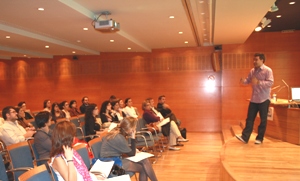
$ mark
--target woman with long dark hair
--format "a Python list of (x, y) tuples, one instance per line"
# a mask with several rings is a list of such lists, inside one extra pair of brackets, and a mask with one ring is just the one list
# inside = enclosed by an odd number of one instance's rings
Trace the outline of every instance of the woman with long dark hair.
[(52, 105), (51, 113), (52, 115), (52, 120), (56, 123), (58, 119), (65, 118), (66, 116), (64, 112), (60, 110), (59, 105), (57, 102), (54, 102)]
[[(85, 129), (86, 135), (94, 135), (98, 134), (98, 136), (101, 132), (100, 131), (101, 125), (97, 123), (96, 118), (96, 117), (99, 113), (99, 111), (97, 105), (92, 103), (93, 104), (89, 104), (86, 108), (85, 117)], [(91, 138), (86, 138), (86, 140), (87, 142), (91, 140)]]
[(71, 100), (69, 105), (69, 109), (70, 115), (71, 117), (76, 116), (78, 116), (80, 113), (81, 115), (81, 113), (77, 107), (77, 101), (75, 100)]
[(111, 112), (111, 105), (110, 101), (104, 101), (101, 106), (100, 113), (100, 115), (99, 113), (102, 123), (111, 122), (113, 121), (112, 118), (111, 114), (110, 116)]

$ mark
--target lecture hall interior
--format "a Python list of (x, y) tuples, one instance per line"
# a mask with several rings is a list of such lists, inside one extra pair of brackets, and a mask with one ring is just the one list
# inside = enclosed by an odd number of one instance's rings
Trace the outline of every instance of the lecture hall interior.
[[(84, 96), (89, 97), (89, 102), (97, 104), (100, 110), (102, 102), (109, 99), (111, 95), (124, 100), (130, 96), (142, 119), (142, 102), (151, 97), (157, 105), (159, 96), (164, 95), (169, 106), (181, 123), (179, 127), (186, 128), (188, 141), (177, 151), (167, 149), (168, 138), (161, 135), (160, 140), (146, 150), (155, 155), (150, 160), (158, 180), (163, 181), (173, 180), (210, 181), (299, 180), (300, 176), (300, 92), (299, 70), (300, 64), (300, 0), (144, 0), (140, 1), (134, 0), (51, 0), (1, 0), (0, 5), (0, 111), (7, 106), (17, 106), (19, 102), (25, 101), (28, 110), (35, 114), (43, 109), (44, 100), (58, 102), (76, 100), (78, 109)], [(252, 92), (252, 85), (242, 85), (239, 79), (247, 77), (253, 66), (254, 53), (263, 53), (266, 59), (264, 64), (273, 70), (274, 80), (270, 93), (271, 102), (269, 108), (267, 126), (263, 143), (258, 145), (254, 143), (260, 121), (259, 114), (255, 119), (253, 131), (247, 144), (241, 142), (234, 135), (241, 134), (246, 125), (248, 107)], [(1, 144), (1, 152), (5, 162), (7, 152), (6, 146)], [(8, 164), (5, 169), (17, 168)], [(138, 180), (138, 176), (134, 175), (130, 180)], [(8, 174), (8, 180), (14, 180), (13, 176)]]

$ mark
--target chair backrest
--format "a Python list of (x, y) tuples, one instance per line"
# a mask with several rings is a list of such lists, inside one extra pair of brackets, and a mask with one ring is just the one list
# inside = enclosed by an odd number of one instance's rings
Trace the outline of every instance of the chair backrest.
[(0, 159), (0, 179), (3, 181), (8, 181), (8, 176), (7, 178), (6, 170), (3, 158), (1, 156)]
[(147, 124), (146, 122), (143, 118), (139, 118), (137, 122), (136, 129), (136, 131), (140, 131), (143, 129), (141, 128), (146, 128), (146, 124)]
[(41, 160), (41, 161), (39, 160), (40, 158), (35, 146), (34, 139), (30, 139), (29, 141), (28, 139), (28, 143), (30, 147), (34, 161), (35, 163), (36, 161), (36, 165), (39, 166), (43, 164), (47, 163), (47, 160)]
[(95, 138), (89, 141), (88, 144), (90, 147), (92, 151), (94, 158), (100, 158), (100, 151), (102, 143), (102, 139), (100, 136), (99, 138)]
[(59, 181), (57, 176), (52, 167), (52, 166), (49, 165), (49, 163), (47, 163), (47, 167), (48, 167), (53, 179), (53, 181)]
[(89, 169), (91, 165), (91, 163), (88, 152), (86, 145), (87, 146), (85, 143), (79, 143), (77, 144), (72, 148), (78, 152), (78, 153), (82, 158), (87, 168)]
[(31, 170), (28, 171), (24, 173), (18, 177), (19, 181), (52, 181), (52, 177), (48, 171), (48, 168), (47, 170), (46, 165), (42, 165), (37, 167), (36, 167)]
[(70, 122), (72, 122), (75, 126), (76, 127), (80, 127), (80, 121), (78, 117), (76, 116), (77, 117), (72, 117), (70, 118)]
[(79, 115), (78, 116), (79, 121), (80, 119), (80, 122), (85, 122), (85, 114), (81, 114)]
[[(11, 165), (13, 169), (19, 168), (22, 167), (32, 168), (34, 167), (33, 162), (31, 151), (27, 141), (23, 141), (25, 142), (22, 142), (14, 144), (7, 146), (7, 151), (11, 161)], [(14, 175), (16, 181), (19, 176), (20, 176), (22, 172), (15, 172)]]

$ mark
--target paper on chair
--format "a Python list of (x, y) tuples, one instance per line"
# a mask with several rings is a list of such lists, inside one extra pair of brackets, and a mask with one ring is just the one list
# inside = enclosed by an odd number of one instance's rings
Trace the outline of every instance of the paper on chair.
[(112, 122), (109, 127), (108, 129), (108, 133), (109, 132), (116, 127), (117, 127), (117, 123), (114, 123)]
[(109, 175), (112, 168), (114, 164), (114, 161), (101, 161), (98, 159), (94, 164), (90, 170), (91, 173), (98, 174), (102, 173), (103, 174), (107, 177), (109, 176), (107, 175)]
[(111, 181), (131, 181), (130, 177), (127, 173), (126, 175), (123, 175), (111, 178), (106, 179), (106, 180)]
[(165, 119), (164, 120), (157, 124), (157, 126), (161, 126), (160, 127), (165, 125), (166, 124), (170, 122), (170, 118), (169, 117)]
[(155, 155), (145, 152), (138, 152), (140, 153), (136, 153), (136, 155), (131, 157), (130, 157), (125, 158), (134, 162), (138, 162), (144, 159), (154, 156)]

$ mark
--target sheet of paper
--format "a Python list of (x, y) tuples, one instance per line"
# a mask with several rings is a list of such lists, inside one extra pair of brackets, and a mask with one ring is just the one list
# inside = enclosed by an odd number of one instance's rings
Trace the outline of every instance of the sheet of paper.
[(157, 126), (162, 126), (170, 122), (170, 118), (169, 117), (165, 119), (164, 120), (157, 124)]
[(109, 175), (113, 165), (114, 165), (114, 161), (106, 161), (108, 162), (101, 161), (98, 159), (95, 163), (90, 170), (91, 173), (97, 174), (101, 173), (105, 175), (107, 178), (108, 176)]
[(153, 156), (155, 155), (145, 152), (138, 152), (140, 153), (136, 153), (136, 155), (131, 157), (130, 157), (125, 158), (134, 162), (139, 162), (139, 161)]
[(117, 123), (112, 122), (109, 127), (108, 129), (108, 133), (109, 132), (116, 127), (117, 127)]
[(127, 173), (126, 175), (123, 175), (111, 178), (105, 179), (108, 181), (131, 181), (130, 177)]

